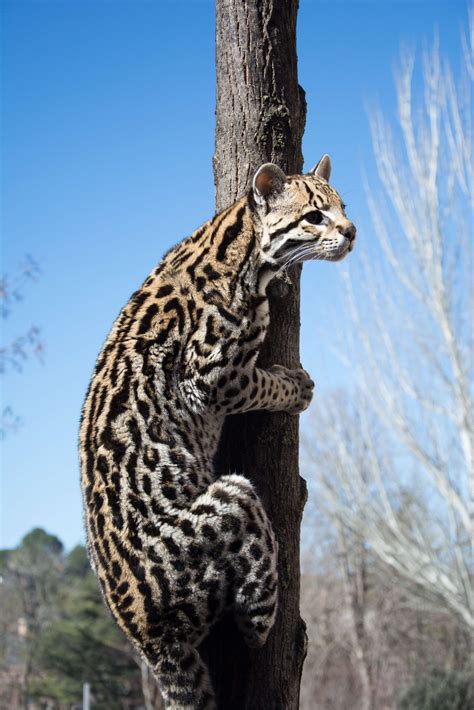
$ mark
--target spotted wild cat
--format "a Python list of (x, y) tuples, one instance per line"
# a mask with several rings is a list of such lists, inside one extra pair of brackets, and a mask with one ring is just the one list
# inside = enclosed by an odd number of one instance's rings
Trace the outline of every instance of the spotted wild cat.
[(130, 299), (116, 321), (99, 356), (83, 409), (80, 434), (82, 482), (89, 553), (105, 598), (116, 621), (149, 664), (160, 684), (167, 708), (193, 710), (216, 707), (206, 667), (195, 649), (226, 610), (232, 610), (248, 645), (263, 645), (273, 624), (277, 605), (276, 545), (270, 521), (250, 481), (240, 474), (218, 476), (213, 470), (213, 460), (226, 414), (262, 409), (298, 414), (310, 405), (314, 383), (303, 369), (290, 370), (278, 365), (263, 371), (255, 363), (269, 324), (266, 286), (277, 273), (294, 263), (310, 259), (341, 260), (353, 247), (356, 229), (346, 217), (341, 199), (328, 183), (331, 163), (326, 155), (308, 175), (287, 177), (276, 165), (264, 164), (256, 173), (250, 193), (219, 214), (171, 250)]

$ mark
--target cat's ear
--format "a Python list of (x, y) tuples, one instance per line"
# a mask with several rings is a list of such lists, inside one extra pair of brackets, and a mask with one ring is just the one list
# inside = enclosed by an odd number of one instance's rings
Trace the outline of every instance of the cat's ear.
[(331, 161), (329, 155), (324, 154), (320, 160), (309, 172), (309, 173), (328, 181), (330, 177), (331, 171)]
[(277, 165), (270, 163), (265, 163), (256, 172), (253, 179), (253, 193), (255, 200), (258, 204), (264, 203), (266, 199), (276, 196), (283, 191), (287, 179), (285, 174)]

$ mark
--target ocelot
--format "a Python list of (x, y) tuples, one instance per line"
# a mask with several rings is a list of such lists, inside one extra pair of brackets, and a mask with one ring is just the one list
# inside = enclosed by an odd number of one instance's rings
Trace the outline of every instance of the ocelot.
[(82, 482), (89, 555), (113, 617), (152, 669), (160, 685), (167, 708), (193, 710), (216, 707), (207, 669), (196, 649), (214, 623), (231, 609), (248, 645), (263, 645), (273, 624), (277, 602), (276, 544), (271, 524), (251, 482), (241, 474), (218, 476), (212, 466), (225, 415), (259, 409), (297, 414), (309, 407), (314, 384), (304, 369), (290, 370), (278, 365), (264, 371), (255, 364), (270, 321), (266, 289), (273, 276), (297, 262), (310, 259), (338, 261), (352, 250), (356, 231), (337, 192), (329, 185), (330, 161), (326, 155), (308, 175), (288, 177), (274, 164), (265, 164), (256, 172), (250, 192), (169, 251), (123, 308), (100, 353), (83, 408), (80, 435)]

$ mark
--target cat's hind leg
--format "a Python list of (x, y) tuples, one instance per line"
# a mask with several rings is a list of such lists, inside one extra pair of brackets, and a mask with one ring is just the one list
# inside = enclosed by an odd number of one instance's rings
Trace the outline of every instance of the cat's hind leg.
[(212, 541), (209, 552), (215, 559), (220, 558), (224, 566), (227, 591), (227, 604), (230, 596), (236, 621), (243, 634), (247, 644), (254, 647), (263, 645), (274, 622), (277, 605), (277, 545), (270, 521), (250, 481), (241, 475), (224, 475), (208, 487), (206, 492), (191, 506), (190, 513), (199, 513), (200, 520), (196, 531)]

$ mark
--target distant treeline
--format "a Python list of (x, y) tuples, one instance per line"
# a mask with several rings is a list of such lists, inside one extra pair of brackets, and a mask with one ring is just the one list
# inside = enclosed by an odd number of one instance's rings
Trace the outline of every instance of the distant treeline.
[(80, 707), (84, 682), (91, 683), (92, 707), (113, 710), (117, 708), (144, 708), (140, 662), (113, 621), (103, 602), (83, 546), (77, 546), (66, 554), (61, 540), (37, 527), (26, 535), (17, 548), (0, 552), (1, 595), (0, 600), (0, 707), (14, 710), (21, 708), (64, 708)]

